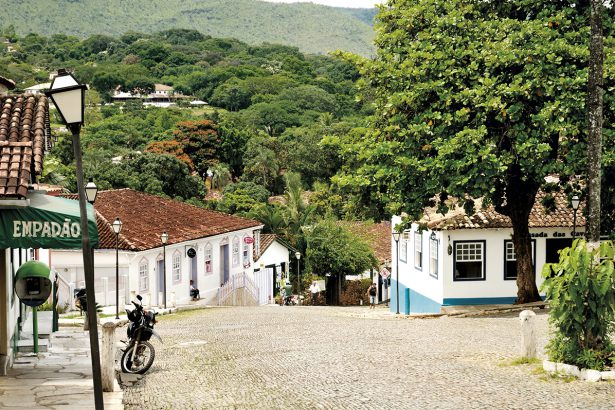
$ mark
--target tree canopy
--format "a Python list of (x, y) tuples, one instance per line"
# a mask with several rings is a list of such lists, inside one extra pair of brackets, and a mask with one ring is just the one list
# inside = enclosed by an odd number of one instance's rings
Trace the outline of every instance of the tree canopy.
[[(570, 176), (582, 173), (584, 161), (588, 43), (588, 11), (583, 2), (536, 1), (487, 2), (424, 0), (406, 1), (392, 0), (378, 15), (377, 58), (373, 61), (351, 57), (359, 65), (365, 94), (375, 94), (376, 110), (372, 127), (358, 144), (352, 143), (362, 160), (358, 168), (351, 167), (336, 180), (340, 185), (372, 190), (366, 202), (382, 204), (374, 208), (394, 213), (405, 212), (416, 219), (427, 205), (438, 205), (443, 212), (451, 203), (447, 200), (452, 197), (462, 202), (468, 212), (474, 211), (474, 199), (482, 197), (485, 205), (493, 204), (498, 212), (512, 219), (518, 267), (518, 302), (527, 302), (539, 298), (531, 263), (528, 217), (538, 190), (546, 185), (545, 176), (556, 174), (565, 182)], [(605, 32), (612, 38), (614, 21), (607, 19)], [(607, 83), (613, 84), (614, 70), (609, 66)], [(614, 46), (611, 40), (607, 46), (607, 56)]]

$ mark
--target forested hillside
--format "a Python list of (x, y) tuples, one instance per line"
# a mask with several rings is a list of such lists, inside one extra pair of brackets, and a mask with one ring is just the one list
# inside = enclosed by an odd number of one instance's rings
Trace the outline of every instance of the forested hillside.
[(60, 34), (73, 35), (83, 38), (100, 33), (115, 36), (131, 31), (151, 33), (162, 30), (180, 28), (193, 29), (205, 34), (217, 37), (232, 37), (253, 44), (267, 42), (298, 46), (303, 52), (324, 53), (338, 49), (365, 55), (373, 54), (373, 27), (372, 20), (376, 10), (359, 10), (335, 8), (305, 3), (295, 4), (277, 4), (251, 0), (25, 0), (0, 0), (0, 27), (13, 26), (20, 36), (30, 32), (46, 35)]
[[(0, 75), (17, 81), (17, 92), (35, 83), (48, 82), (50, 73), (59, 68), (69, 68), (80, 81), (89, 84), (87, 122), (82, 135), (86, 173), (103, 189), (129, 187), (142, 191), (201, 202), (205, 195), (205, 177), (210, 169), (213, 188), (224, 196), (207, 205), (228, 212), (247, 214), (258, 210), (265, 213), (276, 209), (267, 205), (268, 196), (284, 194), (290, 180), (297, 189), (315, 190), (323, 213), (353, 215), (361, 210), (346, 207), (341, 196), (328, 193), (330, 179), (339, 169), (341, 157), (334, 145), (321, 144), (324, 136), (339, 136), (362, 124), (372, 106), (355, 100), (355, 83), (359, 75), (351, 64), (335, 57), (303, 54), (297, 48), (272, 44), (252, 46), (234, 39), (211, 38), (193, 30), (174, 29), (151, 34), (127, 33), (119, 37), (96, 35), (83, 39), (61, 35), (49, 37), (31, 34), (21, 38), (6, 31), (0, 33), (11, 42), (0, 44)], [(70, 138), (60, 139), (46, 160), (44, 181), (63, 185), (74, 192), (75, 186)], [(139, 100), (124, 104), (108, 104), (116, 91), (144, 93), (151, 91), (156, 83), (166, 84), (189, 98), (178, 101), (178, 106), (169, 108), (145, 107)], [(188, 102), (191, 97), (210, 103), (206, 108), (192, 108)]]

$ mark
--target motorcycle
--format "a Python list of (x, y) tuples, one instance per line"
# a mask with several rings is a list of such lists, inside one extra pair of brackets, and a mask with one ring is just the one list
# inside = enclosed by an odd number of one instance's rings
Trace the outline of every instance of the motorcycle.
[(127, 333), (128, 339), (121, 358), (121, 370), (126, 373), (143, 374), (152, 366), (155, 356), (155, 349), (149, 341), (152, 335), (162, 342), (161, 338), (153, 328), (156, 323), (156, 312), (144, 310), (142, 304), (142, 297), (137, 295), (139, 303), (132, 301), (135, 307), (134, 311), (126, 309), (129, 322), (127, 329)]

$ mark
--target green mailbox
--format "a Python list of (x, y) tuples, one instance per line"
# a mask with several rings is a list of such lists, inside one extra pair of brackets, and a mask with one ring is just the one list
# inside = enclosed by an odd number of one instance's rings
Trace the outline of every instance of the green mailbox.
[(21, 302), (28, 306), (35, 307), (41, 305), (48, 299), (52, 289), (52, 282), (50, 279), (50, 268), (45, 264), (39, 261), (28, 261), (21, 265), (16, 274), (16, 278), (14, 287), (15, 291)]

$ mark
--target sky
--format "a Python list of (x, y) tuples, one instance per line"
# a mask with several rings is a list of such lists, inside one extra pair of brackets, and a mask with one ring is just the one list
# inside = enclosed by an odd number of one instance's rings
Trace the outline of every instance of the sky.
[(263, 0), (268, 2), (285, 3), (308, 2), (330, 6), (336, 7), (359, 8), (371, 8), (375, 6), (375, 4), (384, 2), (384, 0), (323, 0)]

